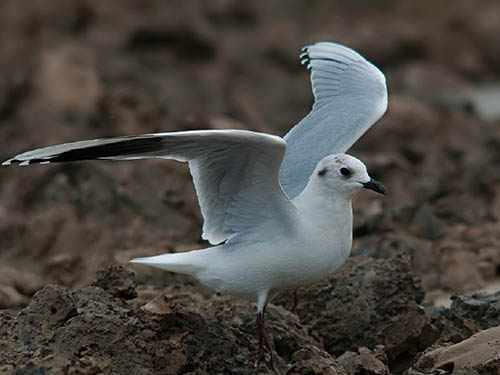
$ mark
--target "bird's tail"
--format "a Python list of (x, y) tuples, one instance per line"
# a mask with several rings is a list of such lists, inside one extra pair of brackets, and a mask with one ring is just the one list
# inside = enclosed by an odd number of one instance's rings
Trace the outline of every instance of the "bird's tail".
[(137, 258), (130, 260), (130, 263), (141, 264), (147, 265), (159, 268), (167, 271), (191, 275), (195, 276), (202, 266), (203, 262), (201, 259), (204, 254), (204, 250), (195, 250), (190, 252), (166, 254), (148, 257)]

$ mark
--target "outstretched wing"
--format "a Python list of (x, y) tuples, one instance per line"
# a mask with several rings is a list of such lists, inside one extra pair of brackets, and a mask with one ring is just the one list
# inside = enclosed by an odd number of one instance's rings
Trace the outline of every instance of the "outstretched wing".
[(280, 170), (280, 182), (291, 200), (304, 189), (311, 174), (319, 161), (326, 156), (335, 153), (344, 153), (384, 114), (387, 108), (387, 91), (385, 77), (381, 71), (352, 49), (336, 43), (320, 42), (313, 45), (305, 47), (301, 56), (302, 62), (310, 71), (311, 82), (315, 100), (312, 110), (306, 117), (290, 130), (284, 138), (288, 147)]
[(286, 148), (284, 140), (278, 137), (266, 134), (240, 130), (209, 130), (207, 131), (189, 131), (109, 138), (69, 143), (26, 152), (4, 162), (3, 165), (15, 164), (24, 165), (97, 159), (124, 160), (147, 158), (165, 158), (189, 162), (190, 168), (204, 221), (203, 230), (203, 238), (214, 244), (230, 239), (240, 233), (251, 231), (261, 225), (269, 225), (269, 221), (273, 221), (278, 229), (286, 226), (295, 209), (281, 189), (278, 178), (279, 170)]

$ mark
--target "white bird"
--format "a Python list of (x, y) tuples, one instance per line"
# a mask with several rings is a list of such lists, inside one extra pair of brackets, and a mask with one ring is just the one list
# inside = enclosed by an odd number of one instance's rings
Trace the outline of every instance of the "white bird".
[(315, 101), (312, 111), (283, 138), (267, 134), (240, 130), (184, 131), (100, 139), (70, 143), (25, 152), (5, 161), (3, 165), (15, 163), (22, 165), (97, 159), (124, 160), (147, 158), (164, 158), (188, 162), (204, 220), (202, 237), (215, 246), (200, 250), (132, 259), (131, 263), (139, 263), (193, 276), (202, 283), (218, 291), (257, 302), (257, 321), (259, 336), (259, 363), (264, 357), (264, 347), (270, 352), (270, 366), (273, 366), (272, 349), (264, 329), (264, 313), (271, 296), (276, 292), (315, 283), (335, 272), (349, 258), (352, 242), (352, 215), (351, 200), (363, 187), (385, 194), (385, 189), (382, 184), (370, 178), (364, 164), (356, 158), (343, 153), (370, 127), (383, 115), (387, 107), (387, 92), (384, 74), (352, 49), (335, 43), (319, 42), (304, 49), (301, 60), (311, 71), (311, 80)]

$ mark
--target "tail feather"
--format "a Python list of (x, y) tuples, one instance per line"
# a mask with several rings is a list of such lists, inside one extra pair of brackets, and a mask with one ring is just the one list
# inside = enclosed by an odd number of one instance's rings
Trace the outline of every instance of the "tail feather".
[(131, 263), (148, 265), (159, 268), (167, 271), (191, 275), (194, 276), (199, 269), (199, 263), (197, 260), (198, 256), (193, 256), (193, 253), (200, 253), (200, 251), (191, 251), (191, 252), (171, 254), (165, 254), (149, 257), (135, 258), (129, 261)]

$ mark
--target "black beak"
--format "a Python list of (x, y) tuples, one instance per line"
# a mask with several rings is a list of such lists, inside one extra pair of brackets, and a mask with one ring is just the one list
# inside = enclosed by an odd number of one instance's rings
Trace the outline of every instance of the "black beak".
[(364, 188), (369, 189), (381, 194), (386, 195), (387, 192), (386, 189), (383, 184), (371, 178), (370, 177), (370, 181), (362, 184)]

